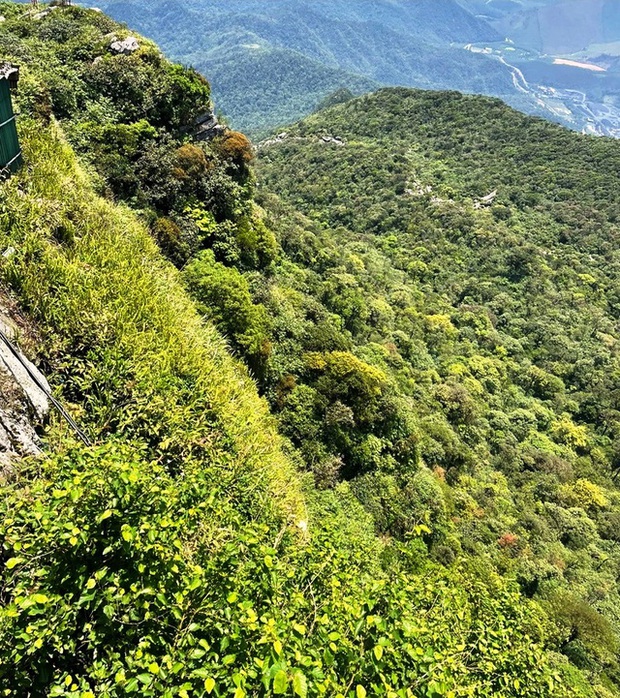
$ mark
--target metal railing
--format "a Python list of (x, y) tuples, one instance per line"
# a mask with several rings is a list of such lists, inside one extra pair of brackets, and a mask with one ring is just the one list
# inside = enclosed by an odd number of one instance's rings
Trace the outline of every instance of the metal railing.
[(49, 389), (39, 378), (26, 361), (21, 353), (7, 335), (0, 329), (0, 339), (7, 347), (11, 353), (17, 360), (25, 370), (29, 377), (34, 383), (45, 395), (49, 401), (57, 410), (84, 445), (91, 446), (92, 442), (67, 411), (57, 398), (53, 396)]
[[(16, 125), (16, 115), (13, 110), (10, 85), (11, 83), (10, 77), (8, 77), (0, 71), (0, 171), (2, 175), (6, 175), (16, 171), (22, 165), (22, 152), (19, 141)], [(17, 71), (13, 70), (11, 76)]]

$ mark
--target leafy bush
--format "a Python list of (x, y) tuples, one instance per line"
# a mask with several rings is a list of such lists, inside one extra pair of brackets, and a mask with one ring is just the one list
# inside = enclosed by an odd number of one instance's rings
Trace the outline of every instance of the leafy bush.
[(269, 355), (270, 347), (268, 336), (268, 319), (265, 307), (253, 303), (249, 288), (248, 282), (238, 270), (227, 267), (216, 261), (212, 251), (204, 251), (189, 264), (184, 273), (185, 280), (190, 291), (197, 300), (201, 311), (214, 321), (221, 331), (230, 339), (232, 346), (242, 354), (253, 370), (260, 372)]

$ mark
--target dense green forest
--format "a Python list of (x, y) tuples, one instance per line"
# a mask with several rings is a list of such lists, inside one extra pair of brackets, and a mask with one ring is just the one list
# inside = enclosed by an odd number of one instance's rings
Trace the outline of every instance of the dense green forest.
[(315, 696), (608, 698), (620, 694), (618, 574), (620, 411), (617, 401), (616, 239), (620, 187), (617, 142), (584, 138), (514, 113), (498, 101), (395, 89), (347, 101), (288, 129), (286, 138), (261, 144), (255, 173), (251, 143), (240, 132), (226, 131), (207, 143), (195, 140), (195, 121), (210, 109), (210, 87), (196, 71), (169, 63), (147, 39), (128, 56), (109, 48), (129, 32), (99, 12), (66, 6), (37, 17), (21, 5), (0, 3), (0, 55), (22, 66), (17, 105), (26, 165), (18, 175), (0, 185), (0, 248), (15, 250), (0, 260), (0, 279), (30, 319), (40, 339), (37, 361), (96, 446), (79, 445), (56, 418), (46, 428), (46, 458), (23, 461), (0, 488), (0, 691), (7, 696)]
[(259, 137), (268, 133), (274, 126), (286, 124), (313, 112), (326, 96), (344, 88), (357, 95), (370, 92), (380, 87), (379, 83), (371, 79), (321, 63), (295, 51), (251, 44), (244, 46), (236, 46), (220, 55), (200, 58), (196, 53), (183, 59), (199, 65), (212, 83), (217, 86), (214, 96), (218, 107), (236, 127)]
[[(519, 115), (496, 100), (388, 89), (337, 107), (290, 128), (287, 139), (260, 149), (261, 200), (269, 209), (287, 258), (271, 283), (255, 283), (255, 293), (273, 319), (274, 342), (267, 390), (286, 434), (298, 445), (320, 483), (326, 476), (346, 479), (381, 531), (401, 537), (422, 521), (431, 556), (445, 564), (464, 555), (487, 560), (497, 571), (517, 580), (524, 596), (539, 600), (563, 635), (562, 651), (581, 668), (605, 667), (615, 677), (619, 610), (617, 524), (620, 417), (618, 398), (618, 235), (620, 146), (615, 141), (578, 137), (558, 127)], [(367, 394), (356, 405), (335, 366), (345, 351), (367, 365)], [(434, 481), (422, 482), (418, 462), (434, 472)], [(323, 331), (317, 346), (316, 315), (332, 331)]]

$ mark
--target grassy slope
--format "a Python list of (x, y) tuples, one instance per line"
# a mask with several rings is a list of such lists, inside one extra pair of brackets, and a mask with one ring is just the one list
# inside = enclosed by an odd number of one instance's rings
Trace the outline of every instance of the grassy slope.
[(203, 323), (182, 288), (175, 268), (163, 261), (153, 240), (132, 212), (95, 196), (88, 178), (58, 131), (47, 132), (27, 123), (21, 130), (28, 168), (1, 188), (0, 223), (3, 247), (14, 246), (18, 252), (2, 265), (2, 276), (17, 291), (25, 308), (40, 326), (46, 339), (45, 356), (55, 370), (52, 376), (55, 385), (82, 408), (82, 416), (95, 440), (105, 439), (112, 431), (145, 441), (156, 458), (180, 468), (185, 457), (210, 458), (210, 451), (235, 453), (236, 467), (265, 482), (266, 499), (282, 504), (287, 512), (300, 514), (303, 505), (289, 460), (285, 457), (267, 409), (241, 365), (231, 357), (223, 340), (212, 327)]

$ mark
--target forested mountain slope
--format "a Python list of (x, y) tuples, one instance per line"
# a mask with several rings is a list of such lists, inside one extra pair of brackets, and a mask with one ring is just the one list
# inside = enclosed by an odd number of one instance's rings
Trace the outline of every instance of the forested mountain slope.
[[(226, 114), (235, 115), (234, 124), (241, 128), (255, 128), (264, 134), (269, 132), (265, 125), (285, 124), (290, 120), (313, 112), (326, 96), (332, 95), (344, 88), (356, 96), (380, 88), (378, 82), (351, 72), (323, 64), (296, 51), (249, 43), (243, 46), (235, 46), (223, 51), (222, 55), (210, 57), (207, 62), (196, 53), (191, 56), (218, 86), (218, 95), (226, 95), (222, 101), (218, 98), (217, 103), (225, 108)], [(252, 82), (248, 83), (247, 75), (252, 75)], [(249, 42), (257, 40), (250, 37)]]
[[(54, 389), (97, 445), (81, 446), (56, 419), (46, 429), (46, 458), (23, 462), (0, 488), (0, 689), (5, 696), (293, 696), (592, 696), (610, 681), (596, 662), (585, 676), (558, 653), (568, 632), (484, 559), (434, 550), (436, 514), (447, 517), (448, 485), (417, 456), (419, 427), (396, 391), (388, 390), (388, 373), (358, 356), (337, 315), (282, 280), (287, 269), (301, 281), (304, 271), (288, 259), (269, 225), (270, 215), (255, 203), (250, 144), (240, 133), (220, 130), (212, 141), (196, 141), (195, 121), (209, 114), (209, 86), (195, 71), (168, 63), (154, 45), (139, 36), (127, 55), (112, 47), (128, 32), (100, 13), (67, 6), (35, 16), (22, 6), (1, 3), (0, 54), (21, 65), (20, 91), (16, 98), (25, 165), (20, 174), (0, 184), (0, 279), (38, 329), (40, 359)], [(317, 432), (302, 452), (278, 432), (292, 433), (281, 414), (274, 420), (235, 353), (246, 361), (265, 394), (287, 402), (295, 380), (286, 364), (283, 383), (275, 359), (283, 353), (288, 321), (309, 339), (304, 349), (289, 357), (314, 374), (334, 429), (350, 429), (350, 445), (362, 444), (355, 461)], [(362, 457), (368, 473), (381, 474), (375, 424), (382, 409), (393, 455), (391, 475), (419, 494), (402, 500), (413, 505), (391, 535), (375, 535), (389, 528), (360, 504), (360, 490), (347, 482)], [(258, 299), (269, 292), (282, 303), (272, 318)], [(312, 451), (326, 467), (307, 469)], [(299, 428), (313, 414), (301, 404)]]
[[(258, 130), (285, 123), (309, 113), (330, 92), (344, 86), (357, 94), (369, 90), (372, 83), (458, 90), (510, 96), (519, 101), (520, 93), (515, 88), (510, 70), (500, 63), (461, 49), (466, 43), (501, 40), (500, 35), (483, 20), (479, 20), (453, 0), (431, 0), (370, 2), (366, 0), (259, 2), (255, 0), (237, 0), (225, 3), (187, 2), (183, 0), (168, 0), (146, 6), (129, 0), (115, 0), (101, 6), (109, 13), (158, 41), (166, 51), (177, 59), (194, 65), (212, 80), (218, 106), (238, 128)], [(323, 78), (320, 84), (312, 82), (317, 62), (322, 66)], [(257, 102), (263, 105), (262, 111), (256, 108)], [(258, 61), (258, 72), (251, 66)], [(268, 104), (263, 94), (271, 95)], [(244, 73), (238, 66), (248, 67)]]
[[(0, 281), (39, 330), (38, 358), (53, 387), (96, 445), (80, 446), (55, 418), (45, 432), (45, 458), (25, 461), (0, 488), (0, 690), (4, 696), (166, 696), (314, 696), (607, 698), (618, 694), (615, 445), (613, 279), (616, 185), (613, 144), (585, 141), (515, 115), (497, 103), (398, 90), (347, 103), (291, 129), (288, 139), (262, 149), (257, 192), (250, 142), (240, 133), (213, 128), (207, 140), (196, 125), (210, 123), (210, 85), (192, 69), (170, 64), (149, 40), (123, 43), (129, 32), (101, 13), (74, 7), (37, 10), (0, 3), (0, 54), (22, 67), (16, 105), (26, 166), (0, 188)], [(476, 209), (470, 197), (486, 194), (492, 179), (500, 191), (491, 209)], [(530, 296), (543, 321), (519, 305)], [(489, 152), (489, 175), (482, 175), (479, 152)]]
[(199, 68), (212, 82), (219, 107), (235, 126), (257, 135), (312, 112), (326, 95), (343, 87), (358, 95), (371, 89), (368, 83), (433, 89), (449, 89), (496, 96), (523, 112), (539, 115), (585, 133), (620, 136), (620, 89), (612, 60), (618, 56), (618, 3), (614, 0), (285, 0), (232, 0), (223, 3), (204, 0), (160, 0), (145, 5), (134, 0), (105, 0), (102, 7), (118, 20), (126, 22), (161, 44), (168, 55)]
[[(518, 580), (524, 594), (539, 600), (567, 633), (562, 649), (578, 666), (615, 666), (619, 614), (617, 526), (620, 419), (617, 386), (620, 365), (618, 340), (620, 149), (616, 142), (583, 137), (512, 111), (498, 101), (455, 94), (384, 90), (309, 118), (288, 131), (287, 139), (267, 142), (260, 148), (259, 177), (262, 201), (270, 210), (288, 260), (272, 282), (255, 288), (274, 320), (271, 395), (284, 430), (303, 452), (318, 481), (344, 476), (383, 532), (403, 536), (416, 521), (428, 525), (431, 554), (445, 562), (463, 554), (492, 562), (496, 569)], [(371, 366), (375, 395), (356, 405), (338, 379), (342, 351), (348, 351)], [(405, 474), (419, 458), (443, 485), (443, 495), (432, 494)], [(320, 335), (305, 322), (320, 310), (324, 328)], [(416, 424), (408, 438), (404, 424)]]

